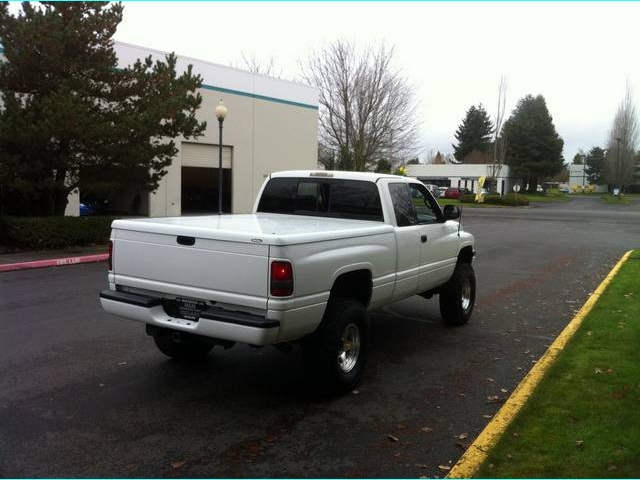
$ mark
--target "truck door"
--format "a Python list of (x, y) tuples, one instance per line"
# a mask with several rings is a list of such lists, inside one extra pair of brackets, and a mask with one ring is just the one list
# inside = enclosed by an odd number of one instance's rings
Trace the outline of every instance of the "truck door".
[(407, 183), (389, 183), (388, 187), (396, 220), (395, 230), (396, 246), (396, 282), (393, 296), (393, 300), (398, 300), (413, 295), (419, 291), (418, 279), (420, 263), (420, 243), (415, 211), (412, 206), (411, 196)]
[(418, 278), (418, 292), (424, 292), (430, 290), (446, 282), (452, 274), (457, 260), (457, 223), (452, 221), (446, 222), (436, 201), (424, 185), (410, 182), (409, 187), (412, 203), (416, 213), (416, 220), (420, 242), (420, 262)]

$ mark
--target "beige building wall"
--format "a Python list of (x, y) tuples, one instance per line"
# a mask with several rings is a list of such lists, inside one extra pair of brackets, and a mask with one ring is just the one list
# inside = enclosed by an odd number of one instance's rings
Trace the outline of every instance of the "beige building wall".
[[(178, 70), (192, 63), (194, 72), (203, 76), (203, 85), (200, 90), (203, 100), (197, 115), (198, 119), (208, 122), (204, 135), (195, 139), (176, 139), (176, 146), (181, 150), (183, 142), (195, 142), (208, 146), (210, 151), (210, 164), (201, 166), (218, 167), (219, 130), (215, 110), (221, 98), (229, 111), (223, 125), (223, 145), (225, 158), (227, 149), (231, 151), (232, 213), (246, 213), (251, 211), (257, 194), (267, 175), (277, 170), (317, 169), (318, 93), (316, 89), (300, 83), (277, 79), (184, 57), (178, 57)], [(149, 216), (181, 216), (182, 155), (179, 151), (156, 191), (149, 194)], [(151, 54), (160, 56), (163, 52), (156, 52), (127, 44), (117, 43), (116, 47), (120, 61), (125, 62)]]
[[(206, 146), (207, 152), (198, 158), (198, 166), (218, 168), (218, 122), (215, 116), (215, 109), (221, 98), (228, 109), (223, 131), (223, 157), (230, 151), (232, 193), (231, 204), (233, 213), (246, 213), (252, 210), (255, 198), (266, 176), (277, 170), (317, 169), (318, 90), (307, 85), (269, 77), (178, 55), (176, 68), (178, 75), (192, 64), (194, 73), (203, 76), (203, 85), (200, 90), (203, 100), (196, 117), (208, 123), (204, 135), (195, 139), (175, 138), (178, 152), (155, 192), (143, 194), (140, 210), (152, 217), (181, 215), (182, 175), (182, 142), (194, 142)], [(125, 66), (150, 55), (155, 59), (164, 59), (166, 53), (116, 41), (115, 48), (119, 64)], [(79, 203), (77, 198), (70, 198), (69, 214), (78, 215)], [(134, 196), (133, 192), (123, 200), (123, 205), (130, 205)]]

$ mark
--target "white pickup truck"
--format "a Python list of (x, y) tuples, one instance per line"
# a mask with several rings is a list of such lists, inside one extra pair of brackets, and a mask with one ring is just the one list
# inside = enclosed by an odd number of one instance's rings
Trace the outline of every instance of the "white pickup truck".
[(315, 171), (275, 172), (265, 181), (251, 214), (117, 220), (112, 223), (108, 279), (109, 289), (100, 293), (101, 305), (109, 313), (145, 323), (159, 350), (172, 358), (191, 359), (206, 356), (215, 344), (227, 348), (239, 342), (256, 346), (273, 345), (287, 351), (295, 343), (301, 344), (314, 383), (333, 393), (342, 393), (354, 388), (362, 376), (368, 345), (368, 311), (419, 293), (428, 298), (439, 293), (441, 315), (448, 326), (467, 323), (474, 307), (476, 286), (472, 263), (475, 253), (473, 236), (460, 228), (458, 207), (447, 205), (443, 211), (423, 183), (410, 178), (372, 173)]

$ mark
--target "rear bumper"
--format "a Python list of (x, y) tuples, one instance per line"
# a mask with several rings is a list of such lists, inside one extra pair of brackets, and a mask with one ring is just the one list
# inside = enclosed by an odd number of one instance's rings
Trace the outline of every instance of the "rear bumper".
[(213, 312), (209, 311), (202, 313), (198, 321), (187, 320), (170, 316), (164, 310), (161, 299), (143, 295), (107, 290), (100, 292), (100, 301), (103, 308), (111, 314), (163, 328), (167, 328), (218, 339), (246, 343), (254, 345), (267, 345), (275, 342), (278, 338), (280, 327), (280, 322), (255, 315), (239, 312), (229, 312), (225, 311)]

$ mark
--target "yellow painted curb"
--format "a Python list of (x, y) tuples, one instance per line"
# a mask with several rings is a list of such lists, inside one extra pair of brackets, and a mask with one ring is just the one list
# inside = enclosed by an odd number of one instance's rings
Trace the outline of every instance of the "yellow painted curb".
[(633, 251), (628, 251), (618, 262), (586, 302), (580, 310), (515, 389), (509, 398), (451, 470), (446, 478), (469, 478), (473, 477), (501, 436), (531, 395), (549, 368), (580, 326), (583, 320), (591, 310), (608, 285)]

